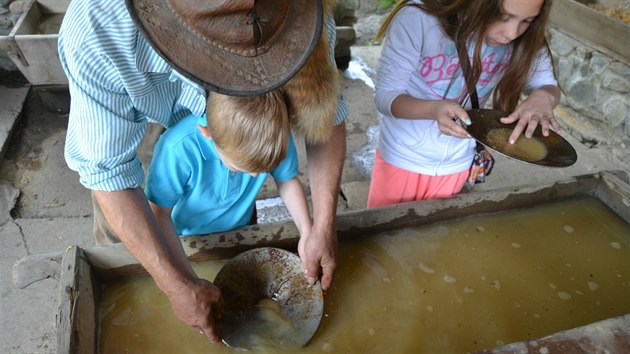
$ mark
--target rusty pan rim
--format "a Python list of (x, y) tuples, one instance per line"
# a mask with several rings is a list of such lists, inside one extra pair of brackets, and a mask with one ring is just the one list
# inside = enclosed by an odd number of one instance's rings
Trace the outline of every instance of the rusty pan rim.
[(299, 256), (286, 250), (272, 247), (261, 247), (244, 252), (231, 259), (224, 265), (215, 278), (214, 283), (222, 292), (225, 303), (223, 315), (217, 322), (219, 330), (225, 344), (232, 347), (247, 349), (251, 344), (244, 340), (241, 332), (246, 328), (250, 328), (247, 324), (255, 316), (256, 306), (262, 299), (272, 299), (278, 303), (283, 316), (291, 321), (295, 334), (291, 339), (292, 345), (304, 346), (308, 343), (317, 330), (323, 314), (323, 292), (320, 284), (309, 285), (302, 269), (302, 265)]

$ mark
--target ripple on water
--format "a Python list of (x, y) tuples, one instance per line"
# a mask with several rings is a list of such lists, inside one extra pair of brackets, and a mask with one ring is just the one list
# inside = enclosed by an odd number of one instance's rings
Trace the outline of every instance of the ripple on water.
[(558, 297), (563, 300), (570, 300), (572, 298), (570, 294), (566, 292), (561, 291), (559, 292), (558, 293)]
[(456, 278), (452, 276), (448, 275), (445, 275), (443, 278), (444, 282), (449, 283), (454, 283), (456, 282)]

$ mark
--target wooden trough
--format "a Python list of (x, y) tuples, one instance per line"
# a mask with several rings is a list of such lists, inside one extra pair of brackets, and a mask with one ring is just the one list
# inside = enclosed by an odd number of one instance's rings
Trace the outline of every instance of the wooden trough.
[[(494, 191), (467, 193), (448, 199), (410, 203), (376, 209), (361, 210), (339, 215), (337, 226), (340, 243), (353, 239), (367, 237), (371, 234), (406, 227), (459, 219), (467, 216), (500, 212), (589, 196), (597, 198), (626, 222), (630, 224), (630, 186), (627, 175), (621, 172), (604, 172), (581, 176), (547, 185), (518, 187)], [(58, 353), (97, 353), (98, 329), (97, 308), (102, 284), (116, 279), (147, 274), (121, 244), (111, 246), (82, 249), (75, 247), (68, 248), (63, 257), (57, 320), (58, 330)], [(252, 226), (221, 234), (187, 237), (182, 240), (186, 254), (193, 261), (225, 259), (246, 250), (263, 245), (295, 250), (298, 241), (296, 229), (292, 222)], [(538, 345), (544, 342), (546, 353), (583, 353), (601, 350), (612, 352), (630, 352), (630, 313), (535, 340)], [(527, 352), (529, 342), (513, 343), (492, 349), (492, 352), (504, 353), (517, 351)], [(602, 343), (601, 330), (608, 334), (608, 340)]]

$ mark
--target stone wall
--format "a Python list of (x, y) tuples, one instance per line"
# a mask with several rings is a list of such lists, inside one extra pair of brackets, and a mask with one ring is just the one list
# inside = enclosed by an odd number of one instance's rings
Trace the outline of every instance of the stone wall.
[[(630, 69), (626, 63), (596, 49), (592, 45), (576, 39), (552, 27), (550, 31), (550, 45), (554, 59), (558, 81), (563, 91), (562, 103), (574, 110), (586, 119), (591, 119), (596, 126), (605, 125), (613, 134), (618, 134), (625, 139), (630, 138)], [(582, 135), (588, 135), (587, 131), (582, 131)]]
[(579, 0), (557, 0), (554, 4), (550, 17), (549, 36), (558, 81), (563, 91), (562, 105), (573, 111), (573, 120), (568, 122), (575, 136), (582, 139), (583, 143), (630, 145), (630, 51), (628, 45), (630, 34), (630, 26), (619, 18), (606, 15), (609, 11), (597, 11), (586, 5), (587, 3), (599, 6), (614, 13), (627, 15), (630, 8), (630, 0), (617, 0), (613, 1), (599, 0), (595, 1)]

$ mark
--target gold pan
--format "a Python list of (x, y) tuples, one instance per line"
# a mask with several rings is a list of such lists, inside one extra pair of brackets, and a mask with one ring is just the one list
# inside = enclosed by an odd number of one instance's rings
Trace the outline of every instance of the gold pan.
[(479, 142), (489, 148), (505, 156), (536, 165), (551, 167), (567, 167), (573, 165), (577, 159), (576, 151), (569, 142), (555, 132), (550, 129), (548, 137), (543, 136), (539, 125), (529, 140), (522, 134), (517, 140), (515, 144), (509, 144), (508, 139), (517, 123), (505, 124), (501, 123), (499, 119), (509, 115), (501, 110), (479, 109), (473, 109), (468, 111), (472, 124), (466, 128), (469, 134)]
[(318, 328), (323, 312), (323, 293), (319, 282), (310, 287), (303, 272), (300, 259), (296, 254), (278, 248), (264, 247), (247, 251), (238, 255), (227, 262), (215, 277), (214, 284), (221, 289), (225, 302), (224, 312), (221, 319), (217, 321), (220, 333), (226, 345), (237, 348), (250, 350), (273, 349), (294, 350), (307, 344)]

